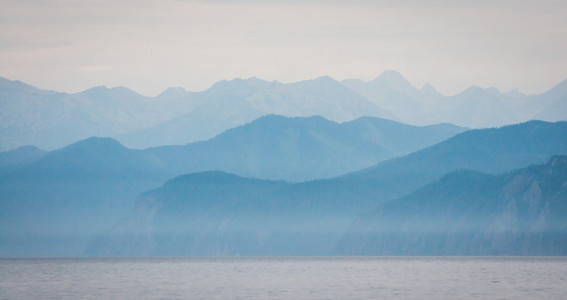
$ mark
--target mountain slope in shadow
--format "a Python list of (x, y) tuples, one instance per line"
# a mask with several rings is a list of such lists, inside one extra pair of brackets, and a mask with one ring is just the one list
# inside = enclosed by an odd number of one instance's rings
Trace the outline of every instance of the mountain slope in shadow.
[(537, 165), (502, 175), (493, 175), (463, 170), (448, 174), (439, 180), (422, 188), (407, 196), (382, 204), (374, 211), (360, 217), (354, 222), (337, 247), (335, 254), (341, 255), (567, 255), (567, 221), (564, 217), (567, 213), (567, 156), (555, 156), (546, 165)]

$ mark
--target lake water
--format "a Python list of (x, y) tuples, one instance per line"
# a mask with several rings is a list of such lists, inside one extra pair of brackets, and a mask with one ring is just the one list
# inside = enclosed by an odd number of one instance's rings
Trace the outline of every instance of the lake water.
[(567, 258), (468, 258), (459, 257), (439, 258), (421, 257), (325, 258), (222, 258), (216, 259), (184, 258), (118, 259), (0, 259), (0, 299), (387, 299), (391, 298), (412, 299), (567, 299)]

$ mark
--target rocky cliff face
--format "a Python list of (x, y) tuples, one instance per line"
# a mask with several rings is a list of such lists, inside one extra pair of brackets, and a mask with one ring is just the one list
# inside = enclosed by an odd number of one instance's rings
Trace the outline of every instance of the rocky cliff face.
[(361, 255), (567, 255), (567, 176), (567, 156), (556, 156), (545, 165), (534, 166), (504, 175), (496, 176), (467, 171), (457, 171), (409, 195), (382, 205), (372, 213), (362, 216), (353, 224), (336, 249), (338, 254)]

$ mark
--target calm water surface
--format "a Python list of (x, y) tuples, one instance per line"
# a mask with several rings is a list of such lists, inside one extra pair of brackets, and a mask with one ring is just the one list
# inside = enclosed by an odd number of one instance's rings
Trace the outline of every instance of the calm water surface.
[(179, 259), (175, 258), (129, 259), (0, 259), (0, 298), (5, 299), (386, 299), (390, 298), (413, 299), (567, 299), (567, 258), (405, 258), (380, 257), (376, 258), (263, 258)]

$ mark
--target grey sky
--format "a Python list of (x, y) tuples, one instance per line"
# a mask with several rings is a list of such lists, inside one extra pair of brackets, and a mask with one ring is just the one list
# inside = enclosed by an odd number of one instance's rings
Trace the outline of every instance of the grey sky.
[(168, 0), (80, 0), (0, 0), (0, 76), (24, 81), (42, 88), (74, 92), (98, 85), (114, 86), (122, 85), (147, 95), (155, 95), (170, 86), (180, 86), (190, 90), (203, 90), (218, 80), (256, 76), (263, 79), (289, 82), (329, 75), (336, 79), (357, 78), (369, 80), (390, 69), (397, 70), (419, 88), (428, 81), (445, 94), (453, 94), (471, 85), (494, 86), (504, 91), (516, 88), (529, 93), (538, 93), (546, 90), (567, 77), (567, 1), (403, 1), (367, 1), (317, 0), (297, 1), (223, 0), (212, 1)]

